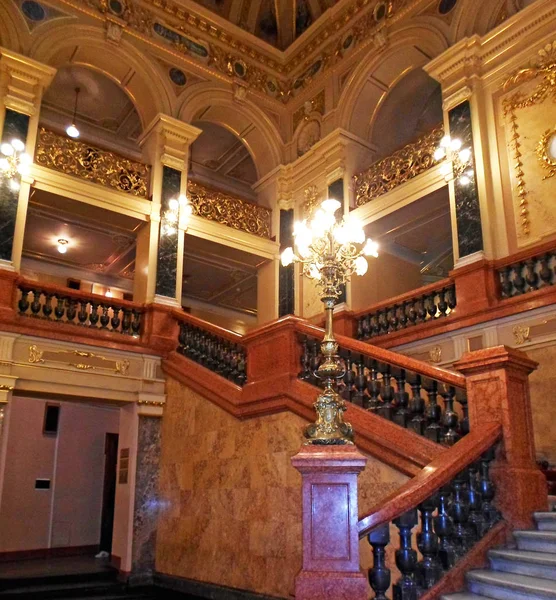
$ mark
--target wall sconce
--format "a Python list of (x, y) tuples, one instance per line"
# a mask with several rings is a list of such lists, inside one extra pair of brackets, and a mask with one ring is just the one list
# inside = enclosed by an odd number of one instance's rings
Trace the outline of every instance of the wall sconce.
[(180, 212), (182, 215), (182, 220), (184, 231), (187, 230), (189, 218), (194, 210), (185, 195), (181, 195), (178, 199), (173, 198), (168, 201), (168, 209), (163, 212), (162, 219), (162, 225), (161, 230), (164, 235), (168, 236), (173, 235), (177, 232), (177, 228), (180, 220)]
[(468, 147), (462, 148), (462, 141), (457, 138), (452, 139), (449, 135), (445, 135), (440, 142), (433, 155), (433, 157), (437, 162), (443, 159), (447, 159), (440, 167), (440, 171), (447, 182), (453, 177), (460, 184), (465, 186), (469, 184), (474, 177), (472, 148)]
[(14, 191), (18, 191), (20, 187), (19, 176), (27, 175), (30, 171), (30, 166), (32, 162), (31, 156), (24, 152), (25, 148), (25, 144), (19, 139), (14, 139), (9, 143), (3, 143), (0, 147), (0, 171), (3, 177), (10, 180), (10, 188)]

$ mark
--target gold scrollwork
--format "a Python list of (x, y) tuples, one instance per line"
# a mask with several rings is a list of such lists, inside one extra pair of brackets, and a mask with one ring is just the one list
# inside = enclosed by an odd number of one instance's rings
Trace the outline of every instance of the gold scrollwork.
[(14, 390), (14, 386), (10, 386), (5, 384), (0, 384), (0, 391), (12, 391)]
[(553, 129), (547, 129), (541, 137), (536, 149), (536, 152), (542, 167), (548, 170), (548, 174), (543, 177), (543, 181), (556, 175), (556, 156), (551, 151), (550, 146), (556, 141), (556, 128)]
[(148, 198), (148, 182), (150, 167), (142, 163), (127, 159), (112, 152), (106, 151), (55, 133), (40, 127), (38, 137), (35, 160), (39, 165), (87, 180), (123, 192), (144, 198)]
[[(128, 374), (130, 363), (128, 359), (118, 360), (112, 359), (95, 353), (77, 350), (67, 350), (59, 351), (41, 350), (35, 344), (28, 347), (29, 355), (28, 361), (33, 364), (44, 363), (48, 360), (52, 362), (62, 362), (67, 365), (83, 371), (90, 370), (96, 370), (113, 372), (124, 376)], [(87, 363), (83, 361), (72, 361), (68, 362), (45, 358), (45, 352), (51, 355), (75, 356), (81, 359), (85, 358), (113, 363), (113, 366), (104, 366)]]
[(437, 163), (433, 155), (444, 134), (443, 127), (437, 127), (433, 130), (422, 136), (416, 141), (405, 146), (391, 155), (380, 160), (373, 164), (366, 170), (354, 176), (356, 204), (360, 206), (388, 192), (429, 169)]
[(196, 182), (188, 181), (188, 198), (193, 209), (193, 214), (251, 234), (270, 239), (271, 233), (271, 210), (267, 208), (218, 191), (204, 186)]
[(304, 197), (303, 212), (304, 218), (309, 219), (311, 216), (318, 203), (318, 190), (316, 185), (312, 185), (304, 190)]
[(530, 327), (527, 326), (515, 325), (512, 330), (512, 331), (516, 345), (521, 345), (527, 342), (531, 341), (530, 336)]

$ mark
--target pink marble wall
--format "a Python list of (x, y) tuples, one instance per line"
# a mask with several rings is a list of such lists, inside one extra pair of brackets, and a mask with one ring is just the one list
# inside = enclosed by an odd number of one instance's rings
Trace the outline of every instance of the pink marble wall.
[[(301, 566), (301, 476), (291, 465), (290, 459), (300, 448), (305, 420), (288, 412), (240, 421), (178, 382), (170, 379), (167, 383), (167, 402), (163, 418), (160, 487), (162, 510), (158, 528), (156, 570), (165, 574), (243, 589), (284, 598), (293, 595), (295, 577)], [(366, 470), (360, 476), (360, 511), (365, 511), (407, 480), (405, 476), (370, 457)]]

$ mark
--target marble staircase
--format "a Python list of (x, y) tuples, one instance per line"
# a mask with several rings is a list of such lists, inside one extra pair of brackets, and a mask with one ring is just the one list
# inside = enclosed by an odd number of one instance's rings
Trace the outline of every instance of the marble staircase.
[(466, 576), (467, 591), (444, 595), (441, 600), (535, 600), (556, 599), (556, 497), (550, 497), (550, 512), (535, 513), (536, 530), (514, 532), (514, 547), (494, 549), (489, 552), (490, 568), (470, 571)]

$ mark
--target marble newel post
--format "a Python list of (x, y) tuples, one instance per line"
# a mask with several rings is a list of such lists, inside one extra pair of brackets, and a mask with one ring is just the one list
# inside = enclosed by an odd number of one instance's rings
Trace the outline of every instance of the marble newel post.
[[(24, 144), (26, 153), (33, 156), (37, 136), (40, 108), (43, 93), (54, 77), (56, 70), (5, 48), (0, 48), (0, 119), (1, 143), (9, 143), (14, 139), (20, 139)], [(27, 208), (32, 181), (32, 177), (16, 175), (11, 181), (0, 177), (0, 269), (17, 272), (20, 268)], [(0, 277), (0, 286), (3, 285)]]
[(292, 464), (302, 475), (303, 565), (295, 580), (295, 600), (368, 600), (368, 585), (365, 575), (361, 572), (359, 556), (357, 480), (359, 474), (365, 467), (366, 459), (354, 445), (336, 446), (306, 445), (292, 460)]
[(175, 307), (181, 307), (185, 218), (182, 210), (178, 224), (165, 221), (165, 215), (169, 209), (169, 201), (187, 193), (187, 170), (189, 147), (201, 132), (199, 129), (176, 119), (165, 115), (158, 115), (145, 130), (140, 140), (145, 157), (151, 165), (150, 187), (152, 196), (152, 206), (150, 222), (138, 234), (134, 297), (135, 301), (163, 304)]

